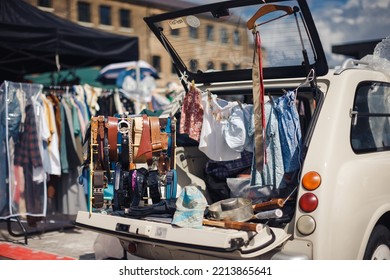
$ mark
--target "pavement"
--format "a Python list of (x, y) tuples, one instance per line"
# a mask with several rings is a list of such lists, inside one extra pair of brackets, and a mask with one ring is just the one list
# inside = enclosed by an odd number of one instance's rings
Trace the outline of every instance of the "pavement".
[(124, 254), (124, 250), (120, 244), (119, 239), (114, 237), (84, 229), (75, 226), (76, 216), (62, 216), (57, 214), (53, 216), (46, 217), (36, 223), (33, 227), (24, 218), (10, 220), (0, 219), (0, 260), (9, 259), (53, 259), (50, 255), (54, 255), (54, 259), (68, 258), (79, 260), (103, 260), (128, 259), (137, 260), (141, 259), (128, 253)]
[[(4, 220), (0, 220), (0, 243), (13, 244), (18, 246), (12, 246), (15, 248), (26, 249), (25, 258), (27, 255), (27, 251), (33, 250), (37, 252), (41, 251), (57, 255), (60, 257), (66, 257), (81, 260), (93, 260), (106, 257), (100, 253), (100, 257), (96, 255), (96, 242), (100, 234), (91, 231), (79, 228), (74, 225), (74, 220), (70, 219), (57, 219), (58, 220), (48, 219), (40, 221), (34, 227), (30, 227), (26, 221), (21, 220), (21, 224), (26, 229), (26, 235), (23, 231), (22, 228), (15, 218), (10, 221)], [(123, 250), (119, 248), (119, 254), (123, 254)], [(0, 250), (0, 260), (2, 253)]]

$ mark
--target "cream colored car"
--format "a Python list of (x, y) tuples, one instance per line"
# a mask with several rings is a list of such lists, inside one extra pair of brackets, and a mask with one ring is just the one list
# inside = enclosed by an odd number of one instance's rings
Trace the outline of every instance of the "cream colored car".
[[(272, 185), (270, 199), (283, 198), (282, 216), (251, 222), (262, 224), (262, 229), (258, 232), (206, 226), (202, 228), (178, 227), (158, 219), (138, 219), (98, 212), (79, 212), (76, 222), (77, 226), (117, 237), (126, 251), (143, 258), (158, 259), (292, 259), (390, 259), (390, 74), (375, 66), (371, 56), (364, 61), (348, 60), (335, 70), (329, 70), (321, 44), (305, 0), (291, 1), (274, 1), (270, 5), (254, 0), (210, 4), (146, 18), (146, 22), (170, 54), (185, 90), (191, 80), (202, 91), (207, 91), (230, 100), (238, 99), (243, 103), (250, 103), (253, 96), (252, 63), (254, 44), (246, 24), (257, 14), (260, 24), (264, 63), (263, 73), (266, 98), (279, 98), (286, 91), (295, 91), (299, 114), (301, 139), (299, 169), (292, 174), (286, 187), (279, 189)], [(197, 143), (186, 142), (184, 137), (176, 149), (176, 165), (179, 189), (189, 185), (197, 185), (203, 190), (209, 204), (215, 203), (215, 197), (211, 199), (210, 191), (216, 186), (205, 178), (204, 171), (209, 159), (197, 148)], [(213, 35), (216, 30), (224, 30), (221, 43)], [(187, 32), (190, 39), (181, 36)], [(180, 26), (174, 25), (182, 18)], [(213, 64), (214, 70), (208, 69)]]

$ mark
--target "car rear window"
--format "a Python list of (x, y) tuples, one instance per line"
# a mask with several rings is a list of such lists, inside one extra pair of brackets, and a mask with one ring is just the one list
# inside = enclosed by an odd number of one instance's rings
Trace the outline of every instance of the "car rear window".
[[(255, 13), (260, 8), (259, 4), (245, 7), (230, 8), (228, 15), (223, 14), (218, 18), (214, 17), (211, 12), (188, 15), (157, 22), (165, 36), (181, 58), (188, 70), (192, 72), (221, 71), (247, 69), (251, 69), (253, 58), (254, 42), (252, 33), (247, 27), (246, 23)], [(264, 67), (280, 67), (301, 65), (303, 61), (302, 49), (307, 52), (310, 64), (315, 62), (315, 54), (311, 46), (306, 30), (299, 13), (285, 16), (286, 12), (282, 11), (275, 11), (264, 16), (257, 20), (255, 24), (261, 24), (257, 28), (260, 33)], [(293, 7), (297, 5), (297, 1), (285, 1), (283, 5)]]

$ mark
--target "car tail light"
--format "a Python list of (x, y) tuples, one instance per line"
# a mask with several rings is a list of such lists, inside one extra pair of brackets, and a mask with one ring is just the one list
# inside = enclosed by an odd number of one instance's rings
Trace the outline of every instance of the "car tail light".
[(321, 182), (321, 177), (318, 173), (314, 171), (310, 171), (303, 176), (302, 181), (302, 186), (307, 190), (311, 191), (316, 189), (320, 186)]
[(133, 254), (137, 251), (137, 247), (135, 243), (131, 242), (130, 242), (127, 247), (127, 251), (131, 254)]
[(299, 206), (303, 211), (308, 213), (312, 212), (317, 208), (318, 204), (318, 198), (312, 193), (306, 193), (302, 195), (299, 200)]
[(314, 231), (316, 227), (316, 223), (313, 217), (309, 215), (304, 215), (300, 217), (297, 222), (297, 228), (300, 233), (304, 235), (309, 235), (314, 232)]

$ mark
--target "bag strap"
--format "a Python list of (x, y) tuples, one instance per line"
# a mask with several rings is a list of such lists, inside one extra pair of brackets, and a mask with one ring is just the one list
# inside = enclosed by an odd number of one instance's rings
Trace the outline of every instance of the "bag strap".
[(254, 30), (254, 37), (255, 43), (253, 63), (252, 71), (253, 89), (253, 109), (254, 113), (255, 141), (255, 158), (256, 168), (258, 171), (262, 171), (265, 160), (266, 162), (265, 147), (265, 123), (264, 100), (264, 87), (263, 80), (262, 61), (261, 46), (260, 33)]

